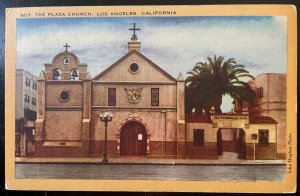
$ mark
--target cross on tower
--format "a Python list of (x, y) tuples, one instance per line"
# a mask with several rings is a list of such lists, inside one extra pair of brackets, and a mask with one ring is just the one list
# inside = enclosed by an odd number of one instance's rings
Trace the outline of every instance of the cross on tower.
[(68, 47), (71, 47), (66, 43), (67, 44), (62, 46), (66, 48), (65, 51), (68, 51)]
[(133, 31), (133, 34), (131, 40), (135, 41), (139, 39), (138, 38), (136, 34), (135, 35), (135, 31), (140, 30), (140, 28), (136, 28), (135, 24), (136, 26), (136, 23), (133, 23), (133, 28), (128, 29)]

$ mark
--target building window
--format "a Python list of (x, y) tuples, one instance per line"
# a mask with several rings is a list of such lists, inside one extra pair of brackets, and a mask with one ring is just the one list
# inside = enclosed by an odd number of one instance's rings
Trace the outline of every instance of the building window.
[(108, 106), (116, 106), (116, 88), (108, 88)]
[(61, 78), (61, 70), (57, 68), (58, 69), (54, 69), (53, 72), (53, 80), (60, 80)]
[(29, 103), (30, 101), (30, 97), (27, 95), (25, 95), (25, 100), (24, 98), (25, 103)]
[(32, 88), (33, 90), (37, 90), (37, 85), (34, 81), (32, 84)]
[(269, 130), (266, 130), (262, 129), (264, 130), (259, 130), (258, 137), (259, 146), (268, 146), (269, 142)]
[(256, 89), (256, 92), (257, 98), (262, 98), (263, 96), (263, 87), (260, 87)]
[(26, 78), (25, 84), (27, 84), (25, 85), (30, 87), (30, 79)]
[(130, 72), (135, 73), (139, 70), (139, 68), (138, 64), (134, 63), (132, 63), (129, 68)]
[(73, 80), (79, 80), (79, 71), (76, 69), (72, 69), (70, 73), (70, 79)]
[(195, 129), (193, 132), (193, 142), (194, 146), (203, 146), (204, 144), (204, 129)]
[(36, 105), (36, 98), (33, 98), (32, 96), (32, 105)]
[(159, 106), (159, 88), (151, 88), (151, 106)]
[(69, 101), (70, 99), (70, 93), (67, 91), (61, 91), (59, 95), (60, 100), (63, 101)]
[(66, 64), (69, 64), (69, 58), (67, 57), (65, 57), (63, 61), (65, 65)]

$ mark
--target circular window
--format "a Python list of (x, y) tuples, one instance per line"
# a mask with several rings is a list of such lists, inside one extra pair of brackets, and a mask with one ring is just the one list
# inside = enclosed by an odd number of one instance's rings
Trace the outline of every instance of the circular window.
[(138, 64), (134, 63), (133, 62), (130, 66), (130, 71), (134, 73), (138, 71), (139, 67)]
[(68, 101), (70, 98), (70, 93), (66, 91), (62, 91), (61, 93), (60, 91), (60, 100), (63, 101)]

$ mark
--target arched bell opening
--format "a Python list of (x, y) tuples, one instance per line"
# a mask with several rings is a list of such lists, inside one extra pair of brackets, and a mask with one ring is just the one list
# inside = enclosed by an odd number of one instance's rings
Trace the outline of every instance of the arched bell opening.
[(70, 79), (73, 80), (79, 80), (79, 71), (76, 69), (72, 69), (70, 73)]
[(53, 80), (61, 80), (61, 70), (58, 68), (57, 68), (53, 70)]

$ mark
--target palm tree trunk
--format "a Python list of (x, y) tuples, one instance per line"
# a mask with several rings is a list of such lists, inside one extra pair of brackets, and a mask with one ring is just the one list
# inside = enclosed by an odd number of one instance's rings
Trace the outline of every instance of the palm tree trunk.
[(222, 99), (222, 94), (219, 94), (215, 96), (214, 99), (213, 104), (217, 114), (221, 114), (222, 113), (221, 109)]

